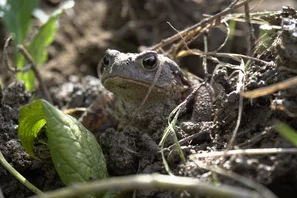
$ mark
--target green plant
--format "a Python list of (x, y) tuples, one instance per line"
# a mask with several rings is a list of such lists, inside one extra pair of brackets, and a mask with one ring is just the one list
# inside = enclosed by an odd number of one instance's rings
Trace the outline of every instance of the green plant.
[[(47, 144), (50, 151), (51, 158), (58, 173), (63, 183), (67, 185), (80, 182), (86, 182), (90, 180), (90, 178), (95, 179), (103, 179), (108, 177), (108, 175), (104, 155), (102, 152), (101, 148), (93, 134), (86, 129), (80, 122), (71, 116), (65, 114), (44, 100), (37, 100), (32, 103), (21, 107), (19, 119), (19, 124), (18, 133), (23, 146), (30, 156), (35, 157), (33, 153), (33, 144), (41, 128), (45, 127), (45, 132), (48, 140)], [(102, 194), (95, 197), (101, 197), (104, 195)]]
[[(14, 35), (14, 45), (15, 63), (18, 69), (22, 68), (28, 64), (28, 63), (25, 59), (17, 50), (17, 45), (23, 45), (27, 50), (31, 56), (35, 64), (39, 66), (44, 63), (47, 59), (47, 52), (46, 47), (50, 45), (53, 41), (55, 34), (57, 30), (57, 25), (56, 21), (64, 10), (68, 8), (73, 6), (73, 4), (65, 4), (50, 16), (46, 22), (42, 25), (37, 33), (30, 41), (26, 42), (26, 40), (30, 31), (32, 22), (31, 15), (34, 9), (38, 8), (39, 0), (30, 0), (26, 1), (22, 0), (8, 0), (0, 6), (0, 12), (2, 16), (5, 26), (10, 33)], [(35, 76), (32, 70), (26, 72), (22, 72), (18, 73), (18, 79), (25, 82), (26, 89), (30, 91), (34, 89)]]
[(282, 122), (279, 123), (278, 122), (275, 128), (275, 130), (279, 133), (284, 137), (290, 141), (296, 146), (297, 146), (297, 131), (288, 125)]

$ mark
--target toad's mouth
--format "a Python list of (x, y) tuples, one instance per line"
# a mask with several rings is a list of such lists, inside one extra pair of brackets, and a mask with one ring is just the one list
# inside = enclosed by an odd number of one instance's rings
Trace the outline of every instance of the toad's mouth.
[[(109, 88), (115, 89), (134, 90), (136, 91), (137, 90), (140, 88), (145, 90), (149, 89), (152, 85), (152, 83), (144, 82), (145, 81), (136, 80), (120, 76), (112, 76), (102, 79), (102, 84), (103, 84), (105, 88), (109, 90)], [(152, 87), (152, 91), (157, 92), (161, 92), (165, 93), (166, 91), (166, 89), (157, 85), (155, 85)]]
[(155, 85), (149, 93), (149, 89), (151, 85), (151, 84), (145, 82), (128, 79), (117, 76), (118, 77), (111, 77), (105, 78), (102, 82), (105, 88), (110, 91), (124, 99), (126, 101), (131, 102), (137, 104), (142, 102), (145, 97), (149, 94), (148, 101), (152, 101), (151, 102), (166, 98), (169, 96), (169, 93), (163, 88), (156, 86)]

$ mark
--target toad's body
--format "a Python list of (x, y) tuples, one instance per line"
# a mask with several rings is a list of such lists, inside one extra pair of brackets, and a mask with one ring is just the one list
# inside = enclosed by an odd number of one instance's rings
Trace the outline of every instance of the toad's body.
[(132, 122), (138, 125), (144, 125), (149, 124), (150, 121), (161, 117), (167, 117), (174, 107), (182, 101), (192, 90), (192, 84), (176, 63), (170, 59), (153, 51), (149, 51), (138, 54), (130, 53), (122, 53), (116, 50), (107, 50), (105, 56), (102, 60), (98, 70), (102, 83), (106, 89), (114, 93), (117, 97), (117, 118), (120, 122), (120, 124), (125, 125)]

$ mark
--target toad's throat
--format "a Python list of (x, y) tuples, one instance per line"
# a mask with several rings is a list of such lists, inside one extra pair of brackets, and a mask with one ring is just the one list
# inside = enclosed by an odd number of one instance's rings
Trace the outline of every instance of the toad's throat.
[[(131, 102), (141, 103), (148, 93), (149, 87), (150, 89), (151, 84), (145, 82), (133, 80), (117, 76), (115, 77), (109, 77), (104, 79), (103, 82), (104, 87), (108, 90), (112, 92), (126, 101)], [(149, 94), (148, 101), (157, 101), (161, 99), (167, 98), (169, 95), (168, 89), (166, 92), (166, 88), (158, 87), (160, 86), (155, 85)]]

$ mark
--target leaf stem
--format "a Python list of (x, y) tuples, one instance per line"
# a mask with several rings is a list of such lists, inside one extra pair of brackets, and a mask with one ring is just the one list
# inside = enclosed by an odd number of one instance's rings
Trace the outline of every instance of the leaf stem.
[(29, 189), (33, 192), (39, 195), (43, 195), (44, 193), (36, 187), (25, 178), (15, 169), (7, 162), (3, 155), (1, 151), (0, 152), (0, 164), (2, 164), (13, 176), (23, 184)]

